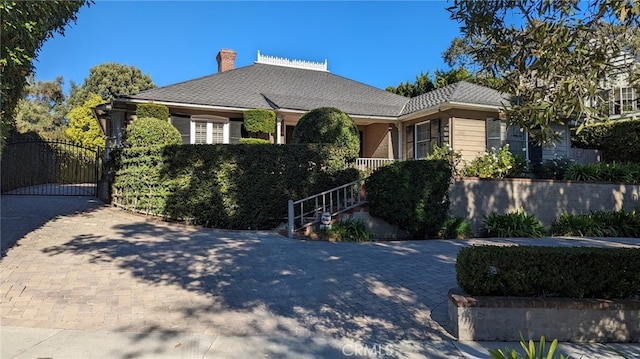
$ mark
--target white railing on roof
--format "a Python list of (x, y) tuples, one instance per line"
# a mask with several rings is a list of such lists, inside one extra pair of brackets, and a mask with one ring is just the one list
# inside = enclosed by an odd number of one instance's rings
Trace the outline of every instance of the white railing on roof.
[(306, 69), (328, 72), (328, 64), (326, 58), (324, 62), (316, 62), (303, 60), (291, 59), (280, 57), (270, 56), (266, 55), (262, 55), (259, 50), (258, 50), (256, 63), (283, 66)]
[(379, 158), (357, 158), (356, 163), (356, 168), (366, 174), (369, 174), (374, 171), (381, 167), (392, 163), (398, 161), (397, 159)]
[(297, 201), (288, 200), (288, 219), (287, 230), (289, 239), (293, 237), (294, 232), (308, 227), (319, 222), (323, 213), (330, 213), (332, 217), (339, 214), (362, 205), (366, 203), (366, 196), (363, 189), (364, 179), (360, 179), (335, 188)]

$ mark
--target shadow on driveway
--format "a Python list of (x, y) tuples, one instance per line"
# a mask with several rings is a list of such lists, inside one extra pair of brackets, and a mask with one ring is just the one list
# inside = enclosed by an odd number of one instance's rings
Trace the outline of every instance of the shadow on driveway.
[(12, 195), (2, 195), (0, 199), (0, 209), (1, 221), (0, 225), (1, 251), (1, 256), (4, 257), (8, 249), (19, 243), (19, 240), (29, 233), (41, 227), (51, 220), (59, 217), (94, 211), (104, 204), (95, 197), (79, 196), (34, 196)]

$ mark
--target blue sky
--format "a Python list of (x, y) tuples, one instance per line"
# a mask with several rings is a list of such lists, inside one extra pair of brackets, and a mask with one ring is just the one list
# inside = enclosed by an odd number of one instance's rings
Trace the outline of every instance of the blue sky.
[(451, 4), (444, 1), (384, 2), (380, 1), (345, 2), (341, 1), (233, 2), (211, 1), (115, 1), (97, 0), (95, 4), (80, 10), (77, 23), (68, 28), (64, 37), (57, 35), (44, 44), (35, 62), (37, 80), (52, 80), (62, 74), (67, 90), (70, 79), (79, 84), (88, 76), (90, 68), (104, 62), (115, 62), (136, 66), (149, 75), (158, 86), (164, 86), (217, 72), (216, 54), (222, 47), (237, 51), (236, 67), (251, 65), (255, 61), (258, 49), (264, 55), (268, 55), (321, 62), (327, 59), (330, 72), (381, 88), (405, 81), (413, 82), (421, 71), (433, 73), (436, 68), (447, 69), (440, 56), (454, 37), (459, 35), (459, 25), (451, 20), (445, 8)]

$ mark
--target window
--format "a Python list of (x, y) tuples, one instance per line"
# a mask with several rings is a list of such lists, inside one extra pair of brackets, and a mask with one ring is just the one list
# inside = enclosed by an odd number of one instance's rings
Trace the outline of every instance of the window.
[(421, 159), (425, 158), (430, 151), (431, 147), (431, 129), (430, 122), (424, 122), (426, 123), (416, 124), (415, 127), (415, 149), (416, 159)]
[[(442, 128), (440, 119), (436, 119), (421, 123), (415, 125), (415, 159), (421, 159), (426, 158), (427, 155), (433, 152), (434, 146), (442, 146), (443, 138), (443, 132), (447, 132), (447, 137), (448, 135), (448, 128)], [(444, 139), (448, 143), (448, 138)]]
[(222, 144), (229, 143), (229, 122), (218, 122), (198, 120), (192, 120), (190, 132), (191, 144)]
[(194, 122), (195, 130), (192, 143), (195, 144), (206, 144), (207, 142), (207, 123), (205, 122)]
[(486, 145), (487, 149), (498, 149), (502, 147), (505, 143), (505, 134), (503, 130), (503, 121), (494, 118), (490, 118), (486, 120)]
[(633, 88), (621, 88), (621, 100), (622, 112), (628, 112), (633, 111), (636, 109), (635, 96), (635, 89)]

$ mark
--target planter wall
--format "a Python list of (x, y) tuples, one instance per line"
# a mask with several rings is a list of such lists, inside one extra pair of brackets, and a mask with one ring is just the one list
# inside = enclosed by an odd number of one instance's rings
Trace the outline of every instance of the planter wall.
[(567, 181), (529, 179), (503, 179), (455, 178), (450, 188), (450, 211), (452, 215), (466, 218), (471, 221), (476, 234), (482, 234), (482, 217), (494, 211), (504, 213), (522, 208), (529, 214), (534, 214), (544, 225), (548, 226), (552, 224), (558, 216), (565, 212), (573, 214), (587, 213), (598, 210), (611, 211), (623, 209), (630, 210), (640, 205), (640, 185), (635, 185), (608, 183), (577, 182)]
[(609, 300), (553, 298), (480, 297), (469, 297), (457, 289), (449, 292), (448, 309), (452, 334), (462, 341), (519, 341), (521, 332), (525, 339), (544, 337), (569, 342), (640, 342), (640, 300)]

